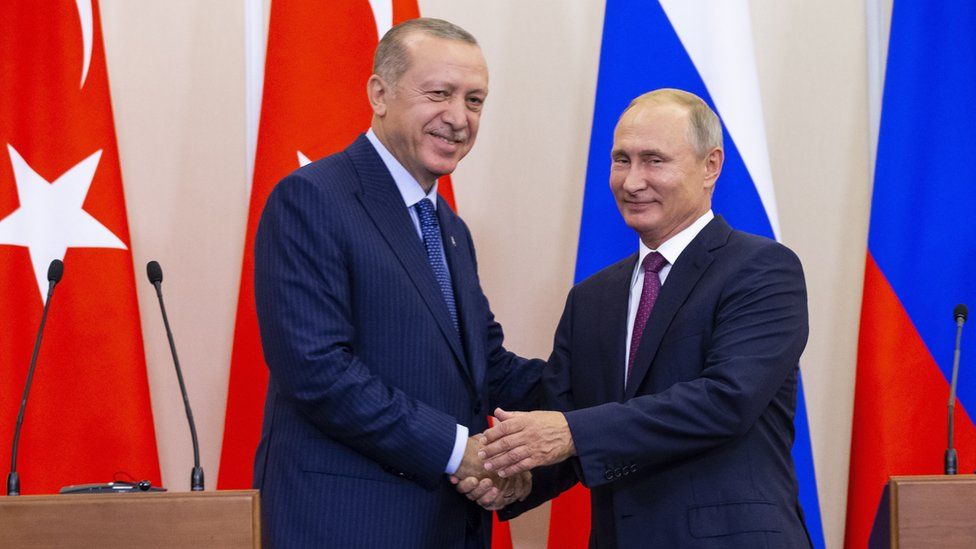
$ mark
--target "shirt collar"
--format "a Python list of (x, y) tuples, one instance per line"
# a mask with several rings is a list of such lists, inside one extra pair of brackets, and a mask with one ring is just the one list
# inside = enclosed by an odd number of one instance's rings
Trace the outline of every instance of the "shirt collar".
[(690, 225), (663, 243), (655, 250), (648, 247), (643, 241), (639, 239), (639, 257), (632, 277), (631, 288), (636, 283), (638, 274), (642, 264), (646, 256), (655, 251), (661, 254), (667, 261), (669, 265), (674, 265), (680, 255), (683, 251), (709, 222), (714, 218), (714, 213), (710, 209)]
[(371, 127), (366, 133), (366, 137), (373, 146), (391, 175), (407, 208), (411, 208), (425, 198), (429, 198), (433, 204), (436, 211), (437, 205), (437, 192), (438, 184), (436, 180), (429, 193), (425, 194), (422, 187), (415, 179), (380, 141)]

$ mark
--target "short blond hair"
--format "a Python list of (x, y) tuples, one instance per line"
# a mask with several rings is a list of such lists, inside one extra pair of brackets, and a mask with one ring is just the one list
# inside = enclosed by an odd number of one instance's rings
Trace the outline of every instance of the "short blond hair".
[(689, 115), (689, 140), (699, 157), (705, 157), (712, 149), (723, 149), (723, 135), (721, 122), (718, 116), (703, 99), (693, 93), (673, 88), (661, 88), (643, 94), (633, 99), (626, 109), (621, 113), (621, 117), (632, 108), (641, 104), (651, 103), (656, 104), (674, 104), (685, 108)]

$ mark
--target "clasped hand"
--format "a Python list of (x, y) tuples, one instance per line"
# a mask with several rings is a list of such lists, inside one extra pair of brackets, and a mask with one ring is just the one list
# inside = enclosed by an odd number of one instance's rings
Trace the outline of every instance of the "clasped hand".
[(519, 412), (508, 412), (499, 408), (495, 410), (496, 425), (481, 434), (469, 438), (462, 464), (452, 479), (459, 491), (489, 510), (497, 510), (517, 500), (522, 502), (531, 491), (531, 468), (559, 463), (575, 454), (575, 446), (565, 417), (562, 413), (549, 411)]
[(451, 482), (456, 485), (456, 489), (470, 500), (475, 502), (487, 510), (494, 511), (501, 509), (513, 502), (524, 500), (531, 491), (532, 479), (529, 472), (507, 478), (502, 478), (486, 469), (482, 460), (478, 455), (482, 448), (479, 439), (480, 435), (476, 435), (469, 438), (461, 464), (455, 474), (450, 477)]

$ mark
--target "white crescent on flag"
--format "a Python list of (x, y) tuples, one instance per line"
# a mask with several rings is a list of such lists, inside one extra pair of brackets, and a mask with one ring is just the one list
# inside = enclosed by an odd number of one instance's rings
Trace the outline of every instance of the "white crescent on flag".
[(76, 0), (76, 4), (79, 14), (83, 45), (84, 50), (82, 74), (79, 88), (83, 87), (88, 75), (91, 61), (93, 45), (93, 16), (91, 0)]
[(376, 25), (378, 38), (381, 38), (392, 27), (393, 15), (393, 7), (392, 0), (370, 0), (370, 3)]

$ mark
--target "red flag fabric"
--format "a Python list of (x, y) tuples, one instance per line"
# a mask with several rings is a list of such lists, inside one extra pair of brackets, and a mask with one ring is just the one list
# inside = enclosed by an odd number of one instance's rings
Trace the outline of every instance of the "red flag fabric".
[(580, 484), (578, 484), (558, 498), (553, 500), (551, 507), (550, 522), (547, 548), (555, 549), (575, 547), (586, 547), (589, 539), (591, 523), (590, 504), (590, 491)]
[(1, 0), (0, 9), (0, 167), (0, 335), (0, 463), (9, 464), (12, 437), (37, 330), (48, 289), (47, 270), (52, 259), (64, 260), (64, 276), (53, 296), (21, 435), (17, 463), (23, 494), (51, 493), (68, 484), (138, 479), (160, 484), (160, 477), (127, 222), (97, 2), (67, 0), (46, 2), (43, 9), (28, 0)]

